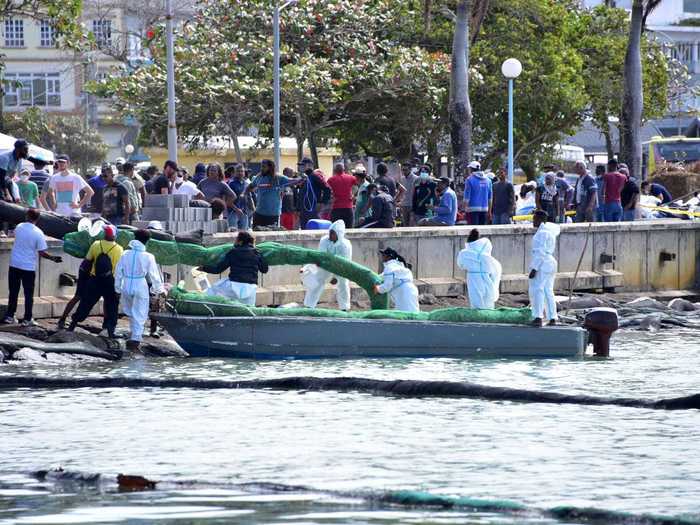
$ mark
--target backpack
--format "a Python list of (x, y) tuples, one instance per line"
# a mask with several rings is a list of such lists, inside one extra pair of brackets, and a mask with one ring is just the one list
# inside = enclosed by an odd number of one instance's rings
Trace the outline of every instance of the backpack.
[(100, 245), (101, 253), (97, 257), (95, 261), (95, 276), (104, 278), (107, 277), (111, 277), (113, 273), (112, 262), (108, 254), (109, 254), (116, 244), (111, 247), (107, 252), (104, 252), (101, 242), (100, 241)]

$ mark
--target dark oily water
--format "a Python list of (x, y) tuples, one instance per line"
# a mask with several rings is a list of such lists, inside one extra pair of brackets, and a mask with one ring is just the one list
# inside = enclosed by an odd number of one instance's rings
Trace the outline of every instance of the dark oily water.
[[(99, 389), (82, 388), (65, 390), (0, 390), (0, 523), (241, 523), (254, 522), (329, 523), (388, 522), (425, 523), (625, 522), (700, 522), (700, 412), (693, 410), (670, 412), (608, 406), (546, 405), (445, 398), (401, 399), (360, 393), (251, 391), (247, 390)], [(697, 394), (700, 347), (695, 333), (674, 331), (653, 334), (628, 332), (616, 337), (611, 360), (500, 360), (480, 361), (436, 360), (364, 360), (297, 362), (261, 362), (202, 360), (132, 362), (77, 368), (0, 365), (0, 374), (64, 377), (116, 376), (205, 379), (252, 379), (301, 376), (460, 381), (554, 392), (654, 399)], [(102, 473), (100, 483), (70, 483), (39, 480), (27, 473), (57, 465), (72, 471)], [(139, 474), (160, 481), (155, 492), (119, 493), (114, 482), (116, 473)], [(675, 517), (667, 521), (642, 515)], [(585, 509), (603, 509), (602, 516)]]

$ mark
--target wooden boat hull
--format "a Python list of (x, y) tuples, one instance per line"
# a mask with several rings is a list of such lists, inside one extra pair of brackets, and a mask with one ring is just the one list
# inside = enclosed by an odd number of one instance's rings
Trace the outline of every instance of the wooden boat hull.
[(217, 317), (187, 316), (168, 313), (161, 313), (154, 316), (178, 343), (185, 350), (193, 357), (216, 357), (266, 360), (287, 359), (364, 358), (572, 358), (582, 356), (587, 346), (588, 334), (583, 328), (558, 326), (538, 329), (525, 326), (493, 324), (382, 320), (336, 319), (293, 317)]

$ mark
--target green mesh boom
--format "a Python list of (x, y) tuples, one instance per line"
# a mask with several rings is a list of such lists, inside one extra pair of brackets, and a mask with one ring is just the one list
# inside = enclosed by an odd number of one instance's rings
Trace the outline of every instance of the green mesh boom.
[(492, 323), (527, 325), (531, 319), (531, 312), (529, 308), (502, 308), (490, 310), (481, 310), (461, 307), (441, 309), (430, 312), (421, 312), (417, 313), (392, 310), (378, 310), (343, 312), (338, 310), (299, 308), (271, 308), (249, 307), (222, 297), (210, 296), (200, 293), (186, 291), (178, 287), (173, 287), (168, 297), (168, 306), (170, 310), (181, 315), (236, 317), (305, 317), (359, 319), (409, 320), (420, 321)]
[[(320, 251), (297, 246), (268, 242), (257, 246), (264, 258), (270, 266), (315, 264), (333, 274), (346, 278), (355, 283), (366, 291), (370, 299), (372, 309), (384, 310), (389, 308), (389, 297), (385, 294), (375, 294), (374, 286), (382, 282), (381, 277), (369, 269), (353, 261)], [(151, 239), (147, 245), (147, 250), (154, 255), (158, 263), (166, 266), (180, 264), (191, 266), (212, 266), (218, 264), (233, 247), (232, 243), (209, 247), (193, 244)], [(75, 257), (84, 258), (93, 241), (102, 238), (103, 234), (93, 239), (87, 232), (76, 232), (64, 236), (64, 251)], [(124, 249), (134, 237), (133, 232), (120, 229), (116, 240)]]

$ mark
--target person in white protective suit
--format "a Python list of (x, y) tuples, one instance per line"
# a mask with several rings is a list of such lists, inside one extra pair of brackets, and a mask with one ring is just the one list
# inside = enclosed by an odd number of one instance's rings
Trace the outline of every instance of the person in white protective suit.
[(474, 229), (470, 232), (465, 249), (459, 251), (457, 262), (459, 268), (467, 271), (467, 283), (469, 303), (472, 308), (483, 309), (493, 309), (499, 297), (499, 290), (502, 271), (502, 265), (491, 255), (492, 249), (492, 242), (486, 238), (481, 238), (478, 230)]
[[(302, 281), (306, 291), (304, 302), (304, 307), (315, 308), (319, 301), (324, 290), (326, 282), (331, 278), (331, 284), (337, 284), (337, 299), (339, 308), (344, 311), (350, 310), (350, 284), (348, 279), (336, 276), (325, 270), (315, 265), (306, 265), (302, 270)], [(347, 259), (352, 260), (352, 246), (349, 240), (345, 238), (345, 224), (343, 220), (337, 220), (330, 226), (328, 234), (322, 238), (319, 244), (319, 251), (335, 255)]]
[(374, 287), (375, 293), (380, 294), (389, 293), (395, 309), (408, 312), (420, 312), (418, 290), (413, 281), (413, 275), (411, 271), (411, 265), (393, 249), (388, 248), (379, 252), (383, 255), (384, 272), (382, 273), (383, 283)]
[(247, 306), (255, 306), (259, 273), (268, 273), (269, 266), (255, 246), (255, 240), (252, 234), (246, 231), (239, 231), (234, 246), (217, 265), (199, 267), (200, 271), (213, 274), (220, 274), (228, 268), (230, 272), (228, 278), (219, 281), (204, 292), (208, 295), (220, 296), (237, 301)]
[(554, 282), (558, 267), (558, 263), (554, 256), (557, 238), (560, 233), (559, 225), (547, 222), (547, 212), (540, 210), (536, 210), (533, 215), (533, 225), (538, 232), (533, 236), (529, 278), (529, 294), (533, 318), (532, 325), (538, 327), (542, 327), (545, 316), (550, 326), (556, 325), (558, 319), (557, 312), (557, 307), (554, 294)]
[(145, 323), (148, 319), (151, 293), (158, 295), (163, 294), (165, 291), (162, 277), (154, 256), (146, 251), (146, 245), (150, 238), (150, 233), (146, 230), (139, 230), (135, 232), (135, 239), (129, 243), (130, 250), (124, 252), (115, 269), (115, 290), (117, 294), (121, 294), (120, 302), (124, 312), (130, 319), (130, 337), (126, 347), (137, 352), (142, 340)]

